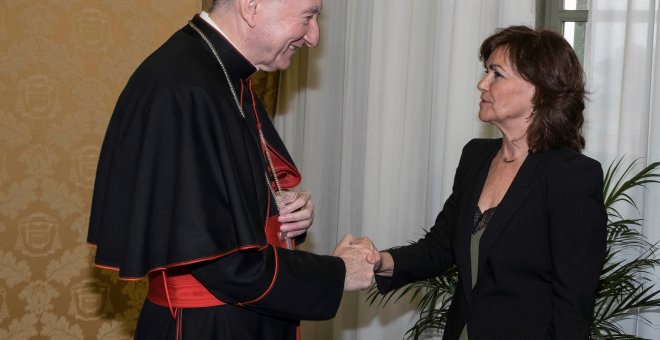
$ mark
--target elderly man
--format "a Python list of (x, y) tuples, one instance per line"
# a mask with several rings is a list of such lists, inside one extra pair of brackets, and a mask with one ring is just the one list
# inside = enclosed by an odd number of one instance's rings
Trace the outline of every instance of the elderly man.
[(98, 166), (90, 222), (88, 241), (97, 246), (96, 261), (98, 266), (118, 270), (122, 279), (149, 277), (149, 293), (141, 312), (136, 333), (138, 339), (297, 339), (299, 320), (329, 319), (336, 314), (343, 290), (365, 289), (371, 282), (374, 272), (365, 259), (371, 252), (367, 244), (348, 235), (338, 245), (333, 256), (321, 256), (293, 249), (296, 241), (312, 224), (314, 206), (308, 193), (287, 191), (300, 183), (300, 175), (259, 101), (252, 92), (250, 78), (258, 69), (270, 71), (287, 69), (298, 48), (316, 46), (319, 41), (318, 17), (322, 8), (322, 0), (216, 0), (211, 10), (197, 15), (140, 65), (128, 82), (118, 101), (105, 137)]

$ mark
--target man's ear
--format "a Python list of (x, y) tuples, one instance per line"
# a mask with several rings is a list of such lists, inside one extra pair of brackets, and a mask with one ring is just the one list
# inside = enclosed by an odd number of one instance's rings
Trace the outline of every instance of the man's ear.
[(254, 27), (256, 23), (256, 12), (257, 8), (258, 0), (239, 0), (239, 4), (242, 17), (250, 27)]

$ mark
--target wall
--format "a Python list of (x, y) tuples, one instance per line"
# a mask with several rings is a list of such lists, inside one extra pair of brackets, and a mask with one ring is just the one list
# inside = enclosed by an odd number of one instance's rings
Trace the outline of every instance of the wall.
[(143, 281), (128, 283), (118, 282), (113, 272), (95, 269), (92, 264), (94, 250), (85, 244), (92, 188), (100, 144), (116, 99), (129, 76), (142, 59), (201, 9), (201, 0), (156, 0), (134, 1), (100, 0), (2, 0), (0, 4), (0, 339), (121, 339), (130, 337), (146, 288)]

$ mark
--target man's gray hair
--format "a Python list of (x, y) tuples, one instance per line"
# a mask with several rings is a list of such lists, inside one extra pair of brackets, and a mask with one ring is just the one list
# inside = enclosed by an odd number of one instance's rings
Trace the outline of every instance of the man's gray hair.
[(234, 1), (235, 0), (212, 0), (211, 3), (211, 5), (209, 9), (209, 12), (217, 8), (219, 8), (230, 3)]

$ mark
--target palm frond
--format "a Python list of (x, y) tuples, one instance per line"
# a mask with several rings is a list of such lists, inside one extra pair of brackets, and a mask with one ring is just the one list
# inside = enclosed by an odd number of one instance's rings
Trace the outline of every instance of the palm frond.
[(630, 163), (616, 180), (614, 176), (618, 174), (622, 159), (621, 157), (619, 160), (614, 162), (609, 166), (604, 178), (604, 186), (603, 190), (604, 196), (604, 203), (608, 213), (615, 213), (617, 217), (620, 215), (614, 206), (616, 203), (623, 202), (627, 203), (638, 210), (638, 208), (636, 204), (629, 194), (629, 190), (638, 187), (643, 187), (647, 184), (652, 183), (658, 183), (660, 180), (660, 174), (653, 172), (660, 166), (660, 162), (655, 162), (651, 163), (636, 173), (629, 175), (638, 163), (639, 158)]
[[(626, 333), (616, 324), (616, 320), (641, 313), (652, 308), (660, 307), (660, 293), (647, 278), (653, 268), (660, 264), (660, 260), (655, 257), (657, 250), (656, 244), (650, 244), (646, 239), (635, 227), (641, 226), (642, 219), (624, 218), (617, 208), (618, 204), (629, 205), (639, 212), (638, 207), (630, 193), (632, 189), (645, 186), (651, 183), (660, 183), (660, 175), (654, 172), (660, 167), (660, 162), (654, 162), (633, 174), (633, 170), (639, 160), (634, 160), (620, 174), (622, 158), (610, 164), (605, 175), (603, 193), (608, 216), (607, 261), (602, 271), (597, 297), (594, 322), (591, 335), (591, 339), (639, 339)], [(637, 251), (639, 255), (633, 259), (629, 259), (631, 250)]]

